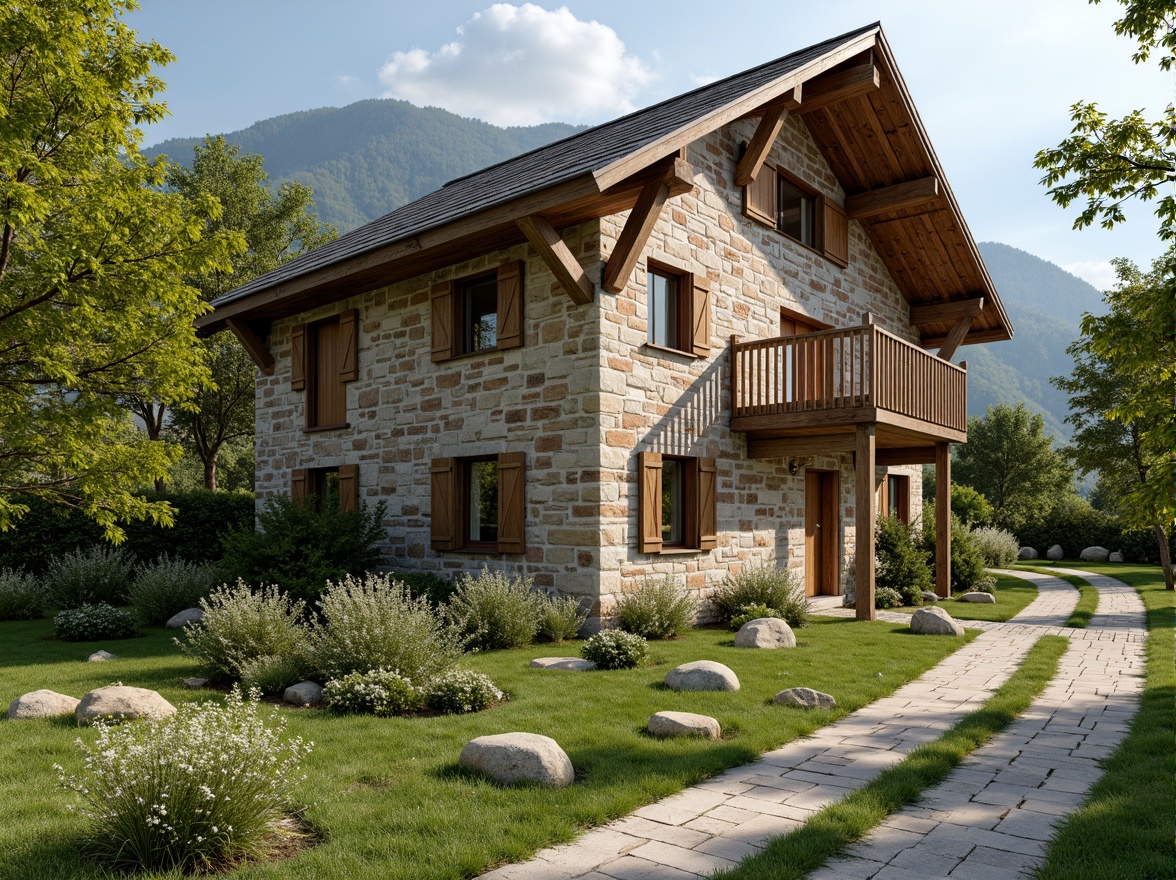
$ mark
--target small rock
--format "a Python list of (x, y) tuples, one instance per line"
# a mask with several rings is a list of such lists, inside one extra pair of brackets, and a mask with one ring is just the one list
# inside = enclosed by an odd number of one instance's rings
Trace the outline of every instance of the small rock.
[(668, 672), (663, 682), (672, 689), (682, 691), (740, 691), (740, 684), (738, 678), (730, 668), (718, 662), (704, 660), (683, 664)]
[(1092, 546), (1082, 550), (1080, 554), (1080, 559), (1084, 561), (1107, 562), (1109, 559), (1110, 551), (1100, 546)]
[(955, 635), (959, 636), (964, 634), (963, 627), (958, 623), (940, 606), (933, 606), (928, 608), (921, 608), (912, 615), (910, 627), (913, 632), (919, 634), (946, 635)]
[(287, 687), (283, 694), (284, 702), (299, 706), (303, 706), (320, 702), (324, 688), (312, 681), (304, 681), (297, 684)]
[(1114, 563), (1121, 563), (1125, 561), (1124, 556), (1120, 551), (1116, 551), (1109, 554), (1108, 561)]
[(147, 689), (118, 685), (113, 685), (91, 691), (82, 698), (75, 712), (79, 724), (89, 724), (99, 720), (113, 720), (117, 721), (134, 720), (141, 717), (165, 717), (174, 714), (177, 709), (157, 692)]
[(459, 765), (482, 773), (498, 782), (508, 785), (528, 781), (550, 786), (561, 787), (568, 785), (574, 780), (574, 768), (567, 755), (554, 739), (541, 735), (516, 732), (475, 738), (466, 744), (459, 757)]
[(783, 705), (807, 709), (826, 709), (835, 708), (837, 704), (835, 699), (830, 695), (805, 687), (785, 689), (779, 693), (773, 698), (773, 702)]
[(100, 650), (90, 655), (87, 662), (103, 662), (117, 659), (117, 655), (104, 650)]
[(1038, 552), (1032, 547), (1025, 546), (1020, 548), (1018, 554), (1018, 560), (1030, 560), (1039, 558)]
[(75, 698), (46, 689), (41, 689), (23, 695), (10, 703), (7, 712), (7, 718), (11, 720), (21, 720), (47, 718), (69, 715), (74, 713), (80, 701)]
[(1055, 561), (1063, 559), (1064, 555), (1062, 547), (1056, 543), (1049, 548), (1046, 554), (1046, 558), (1049, 560)]
[(529, 667), (558, 670), (579, 671), (589, 671), (597, 669), (597, 663), (582, 658), (570, 657), (545, 657), (533, 659)]
[(185, 680), (183, 683), (186, 687), (195, 689), (205, 687), (209, 682), (208, 678), (193, 677)]
[(962, 601), (980, 604), (996, 604), (996, 599), (995, 595), (980, 591), (973, 591), (962, 594), (959, 598)]
[(711, 739), (719, 739), (721, 734), (719, 722), (714, 718), (699, 714), (680, 712), (665, 711), (652, 714), (647, 724), (647, 730), (650, 734), (663, 737), (674, 736), (700, 736)]
[(762, 648), (767, 649), (796, 647), (795, 635), (786, 621), (778, 618), (757, 618), (744, 623), (734, 638), (734, 646), (738, 648)]
[(934, 604), (940, 599), (934, 591), (921, 591), (921, 596), (924, 603)]
[(166, 624), (166, 628), (182, 628), (189, 624), (202, 622), (204, 615), (203, 609), (198, 608), (191, 608), (179, 612), (168, 620)]

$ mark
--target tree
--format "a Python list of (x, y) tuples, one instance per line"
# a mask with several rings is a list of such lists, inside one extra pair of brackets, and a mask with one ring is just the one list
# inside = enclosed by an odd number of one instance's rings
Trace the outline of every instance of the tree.
[[(1117, 120), (1109, 119), (1094, 102), (1080, 101), (1071, 106), (1072, 134), (1056, 147), (1038, 152), (1034, 166), (1046, 172), (1042, 180), (1054, 200), (1064, 209), (1078, 199), (1086, 199), (1086, 205), (1073, 223), (1075, 229), (1086, 228), (1097, 220), (1108, 229), (1125, 220), (1122, 205), (1133, 197), (1147, 202), (1159, 196), (1162, 186), (1176, 178), (1176, 108), (1170, 103), (1157, 120), (1147, 120), (1143, 110), (1136, 110)], [(1147, 62), (1155, 49), (1160, 49), (1159, 69), (1170, 72), (1176, 54), (1176, 8), (1170, 0), (1120, 0), (1126, 12), (1114, 25), (1117, 34), (1134, 38), (1139, 45), (1132, 59), (1138, 64)], [(1160, 219), (1160, 238), (1169, 239), (1176, 235), (1176, 198), (1171, 189), (1160, 198), (1155, 212)]]
[(1176, 408), (1176, 331), (1173, 326), (1173, 305), (1176, 301), (1176, 249), (1171, 250), (1145, 273), (1128, 260), (1114, 260), (1119, 282), (1103, 296), (1111, 310), (1104, 316), (1083, 315), (1082, 337), (1067, 349), (1076, 361), (1072, 375), (1053, 379), (1054, 384), (1070, 395), (1071, 414), (1066, 420), (1076, 428), (1068, 453), (1083, 473), (1098, 471), (1100, 492), (1116, 499), (1115, 508), (1124, 524), (1154, 530), (1168, 590), (1174, 588), (1168, 536), (1176, 522)]
[(1053, 448), (1053, 437), (1044, 432), (1044, 420), (1040, 414), (1031, 414), (1022, 403), (1012, 408), (1005, 403), (989, 408), (983, 418), (973, 417), (968, 420), (968, 443), (954, 448), (953, 479), (980, 492), (992, 504), (994, 521), (999, 525), (1012, 528), (1051, 505), (1058, 496), (1073, 492), (1074, 473), (1063, 453)]
[[(261, 156), (254, 154), (241, 155), (239, 146), (229, 144), (220, 136), (206, 138), (196, 149), (191, 169), (174, 165), (168, 176), (169, 188), (191, 199), (215, 198), (222, 207), (220, 215), (207, 221), (208, 234), (232, 234), (244, 247), (230, 265), (219, 265), (188, 279), (209, 301), (335, 237), (335, 229), (317, 220), (310, 188), (296, 182), (284, 184), (276, 194), (271, 190)], [(219, 457), (226, 445), (252, 437), (254, 429), (254, 400), (255, 366), (231, 332), (222, 331), (203, 342), (212, 377), (200, 386), (193, 407), (172, 412), (172, 425), (183, 443), (203, 462), (206, 488), (216, 491)], [(140, 401), (140, 414), (157, 403)]]
[(172, 508), (134, 495), (137, 486), (163, 475), (178, 451), (167, 444), (141, 442), (118, 399), (136, 389), (171, 405), (183, 403), (207, 374), (195, 342), (193, 321), (203, 308), (199, 293), (182, 279), (214, 272), (227, 263), (229, 242), (204, 232), (217, 210), (214, 200), (162, 192), (166, 164), (146, 161), (139, 151), (140, 124), (161, 119), (166, 107), (154, 98), (164, 85), (151, 71), (173, 59), (157, 42), (139, 42), (122, 17), (136, 6), (129, 0), (13, 0), (0, 7), (0, 427), (0, 529), (9, 529), (28, 510), (27, 499), (36, 496), (72, 505), (102, 525), (110, 540), (121, 540), (120, 522), (146, 518), (168, 525)]

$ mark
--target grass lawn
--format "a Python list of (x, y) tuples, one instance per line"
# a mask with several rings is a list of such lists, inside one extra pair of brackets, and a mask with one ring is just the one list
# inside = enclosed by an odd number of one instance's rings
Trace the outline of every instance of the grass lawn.
[[(290, 732), (316, 742), (298, 796), (311, 806), (306, 815), (325, 842), (289, 861), (247, 865), (232, 873), (243, 878), (462, 878), (571, 838), (580, 829), (615, 818), (810, 731), (887, 694), (916, 677), (971, 638), (920, 638), (899, 624), (819, 618), (798, 633), (796, 650), (757, 651), (733, 649), (731, 632), (698, 629), (680, 640), (652, 643), (653, 666), (624, 672), (572, 673), (529, 669), (528, 661), (535, 656), (578, 653), (579, 643), (488, 653), (469, 658), (469, 666), (489, 674), (512, 697), (507, 703), (476, 715), (410, 718), (338, 717), (322, 711), (287, 709)], [(67, 720), (0, 723), (0, 878), (71, 878), (104, 876), (81, 862), (74, 848), (80, 821), (65, 810), (71, 798), (57, 786), (56, 761), (75, 774), (82, 764), (74, 738), (94, 739)], [(49, 642), (50, 622), (0, 623), (0, 701), (43, 687), (80, 697), (86, 690), (116, 681), (156, 689), (173, 702), (200, 698), (180, 682), (198, 671), (160, 629), (138, 639), (101, 644)], [(464, 743), (475, 736), (519, 730), (552, 736), (566, 749), (577, 771), (577, 783), (564, 790), (505, 789), (461, 771), (455, 762)], [(696, 659), (716, 659), (732, 667), (743, 683), (739, 693), (674, 693), (659, 684), (672, 665)], [(651, 712), (666, 709), (699, 712), (718, 718), (726, 736), (720, 741), (653, 739), (641, 732)], [(803, 712), (767, 702), (779, 689), (804, 685), (833, 694), (840, 704), (836, 711)], [(121, 659), (103, 665), (83, 662), (98, 646), (113, 650)]]
[[(1038, 593), (1037, 588), (1029, 581), (1005, 575), (993, 575), (997, 580), (995, 604), (981, 604), (951, 600), (944, 600), (937, 603), (954, 618), (960, 620), (1007, 621), (1022, 610), (1036, 598)], [(912, 614), (917, 611), (918, 607), (901, 607), (888, 610)]]
[(1076, 575), (1061, 574), (1035, 563), (1034, 565), (1017, 564), (1013, 567), (1018, 569), (1058, 577), (1079, 589), (1080, 597), (1075, 609), (1066, 622), (1066, 626), (1074, 628), (1086, 628), (1097, 609), (1098, 601), (1098, 591), (1083, 578)]

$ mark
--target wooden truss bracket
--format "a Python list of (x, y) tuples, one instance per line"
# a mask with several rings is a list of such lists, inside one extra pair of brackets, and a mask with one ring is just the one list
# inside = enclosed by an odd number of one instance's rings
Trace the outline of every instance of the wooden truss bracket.
[(559, 234), (546, 219), (538, 214), (517, 218), (516, 223), (556, 278), (573, 303), (581, 305), (593, 302), (595, 291), (594, 286)]
[(752, 183), (758, 175), (771, 150), (782, 128), (787, 114), (800, 106), (802, 94), (802, 86), (798, 85), (765, 107), (764, 114), (760, 121), (749, 145), (738, 165), (736, 173), (736, 185), (743, 186)]
[(845, 208), (849, 219), (860, 220), (870, 219), (886, 212), (913, 209), (932, 210), (941, 203), (939, 180), (936, 176), (929, 176), (847, 196)]
[(880, 72), (874, 64), (871, 62), (843, 70), (823, 75), (804, 84), (804, 101), (795, 112), (805, 114), (877, 90), (880, 86)]
[(237, 318), (228, 318), (225, 325), (236, 337), (262, 374), (268, 376), (273, 375), (275, 367), (275, 360), (265, 343), (249, 323)]

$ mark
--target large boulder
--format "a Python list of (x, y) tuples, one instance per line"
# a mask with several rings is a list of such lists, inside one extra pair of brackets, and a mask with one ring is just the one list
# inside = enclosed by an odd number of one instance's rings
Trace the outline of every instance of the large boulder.
[(1020, 548), (1018, 554), (1018, 560), (1031, 560), (1039, 558), (1038, 552), (1032, 547), (1025, 546)]
[(734, 647), (739, 648), (791, 648), (796, 646), (795, 634), (784, 619), (767, 617), (754, 619), (744, 623), (734, 638)]
[(545, 736), (529, 733), (516, 732), (478, 737), (466, 744), (459, 757), (459, 765), (475, 770), (501, 783), (510, 785), (520, 782), (531, 782), (548, 786), (561, 787), (569, 785), (574, 779), (574, 768), (567, 755), (555, 740)]
[(1079, 558), (1083, 561), (1105, 562), (1109, 561), (1110, 551), (1100, 546), (1091, 546), (1082, 550)]
[(1062, 547), (1056, 543), (1047, 550), (1046, 557), (1049, 560), (1056, 561), (1064, 559), (1064, 553)]
[(738, 678), (730, 668), (718, 662), (704, 660), (685, 663), (669, 671), (664, 679), (664, 683), (672, 689), (680, 691), (740, 691), (740, 684)]
[(571, 671), (589, 671), (597, 669), (597, 663), (582, 658), (572, 657), (545, 657), (533, 659), (530, 664), (531, 668), (536, 668)]
[(647, 731), (652, 735), (661, 737), (678, 736), (700, 736), (711, 739), (719, 739), (721, 734), (719, 722), (714, 718), (700, 714), (669, 711), (661, 711), (651, 716), (647, 724)]
[(936, 592), (924, 590), (921, 594), (922, 599), (925, 604), (935, 604), (940, 599)]
[(912, 631), (917, 634), (946, 635), (962, 636), (964, 632), (963, 627), (958, 623), (940, 606), (934, 606), (917, 610), (912, 616), (910, 627)]
[(88, 662), (104, 662), (117, 659), (117, 655), (104, 650), (100, 650), (88, 656)]
[(996, 598), (993, 594), (981, 591), (973, 591), (964, 593), (959, 597), (960, 601), (969, 602), (979, 604), (996, 604)]
[(75, 698), (46, 689), (40, 689), (23, 695), (12, 701), (7, 709), (7, 718), (11, 720), (21, 720), (47, 718), (70, 715), (74, 713), (80, 701)]
[(1125, 561), (1123, 553), (1117, 551), (1109, 553), (1108, 561), (1112, 563), (1121, 563)]
[(788, 688), (775, 695), (773, 702), (782, 705), (807, 709), (826, 709), (835, 708), (837, 704), (835, 699), (830, 695), (805, 687)]
[(283, 702), (299, 706), (304, 706), (320, 702), (323, 694), (323, 687), (312, 681), (304, 681), (297, 684), (287, 687), (283, 694)]
[(166, 627), (178, 629), (188, 625), (201, 622), (204, 616), (204, 612), (199, 608), (191, 608), (179, 612), (170, 618), (166, 623)]
[(83, 697), (76, 708), (75, 715), (79, 724), (91, 724), (100, 720), (126, 721), (142, 717), (165, 717), (176, 713), (176, 708), (156, 692), (148, 689), (118, 685), (113, 685), (91, 691)]

